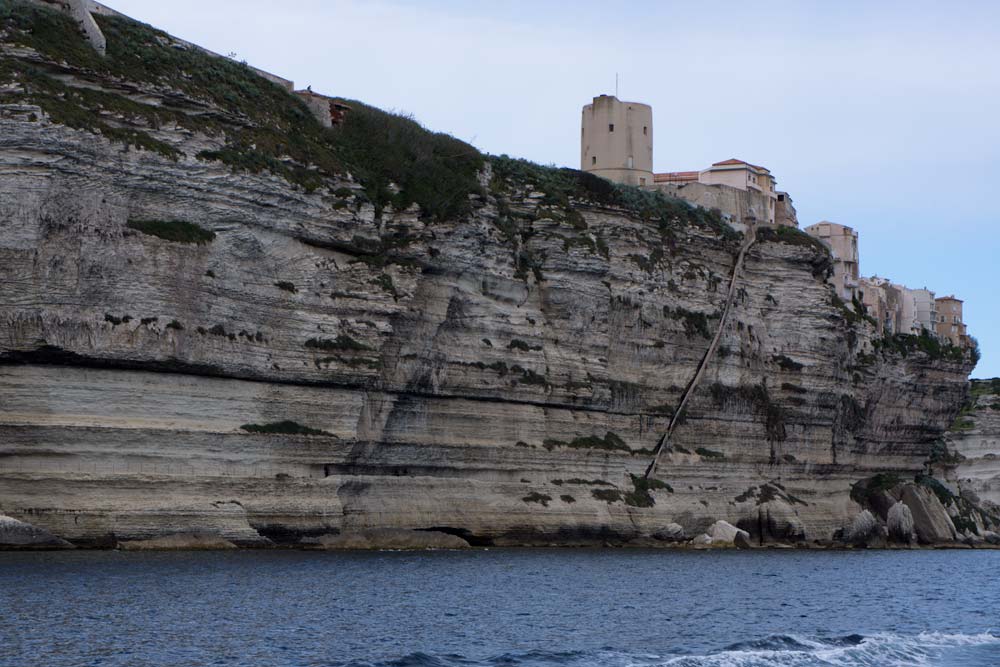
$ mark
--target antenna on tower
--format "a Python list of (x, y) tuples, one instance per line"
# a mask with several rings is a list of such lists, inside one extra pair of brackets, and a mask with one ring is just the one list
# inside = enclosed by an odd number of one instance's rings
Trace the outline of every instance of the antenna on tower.
[(615, 97), (617, 98), (619, 94), (619, 75), (616, 71), (615, 93)]

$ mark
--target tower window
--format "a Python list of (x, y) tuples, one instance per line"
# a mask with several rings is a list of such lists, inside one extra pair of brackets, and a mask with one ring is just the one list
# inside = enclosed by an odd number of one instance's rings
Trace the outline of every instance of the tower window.
[(646, 135), (648, 134), (648, 128), (649, 127), (645, 126), (643, 128), (643, 134)]
[(634, 158), (633, 156), (629, 156), (627, 161), (627, 165), (629, 169), (635, 168), (634, 167)]
[(596, 165), (596, 160), (597, 160), (596, 156), (592, 156), (592, 165)]
[(609, 124), (609, 132), (614, 132), (614, 124)]

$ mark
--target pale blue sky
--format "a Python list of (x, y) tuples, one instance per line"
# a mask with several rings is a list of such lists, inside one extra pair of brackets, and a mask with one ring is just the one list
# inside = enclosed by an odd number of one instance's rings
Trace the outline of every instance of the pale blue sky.
[(974, 377), (1000, 376), (1000, 314), (994, 306), (999, 245), (995, 195), (1000, 177), (1000, 2), (663, 2), (637, 3), (587, 2), (327, 0), (105, 0), (119, 10), (219, 52), (228, 53), (320, 91), (410, 113), (431, 129), (448, 132), (490, 153), (506, 153), (540, 162), (578, 167), (579, 108), (598, 93), (613, 92), (616, 71), (621, 75), (621, 97), (653, 105), (656, 171), (697, 169), (735, 156), (770, 168), (794, 199), (803, 226), (825, 218), (859, 230), (862, 272), (965, 299), (965, 318), (984, 351)]

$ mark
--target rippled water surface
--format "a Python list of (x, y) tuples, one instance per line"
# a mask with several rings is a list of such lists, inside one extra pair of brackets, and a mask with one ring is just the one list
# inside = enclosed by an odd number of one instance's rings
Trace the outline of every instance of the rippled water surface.
[(493, 550), (462, 552), (386, 552), (362, 554), (282, 552), (185, 553), (144, 554), (107, 552), (0, 554), (0, 664), (54, 667), (66, 665), (202, 665), (384, 667), (590, 667), (832, 665), (885, 667), (911, 665), (1000, 666), (1000, 551), (876, 552), (675, 552), (619, 550)]

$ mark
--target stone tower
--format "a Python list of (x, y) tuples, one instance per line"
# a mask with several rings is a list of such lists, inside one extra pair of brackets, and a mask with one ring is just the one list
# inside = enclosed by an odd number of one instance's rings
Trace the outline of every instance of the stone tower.
[(611, 95), (601, 95), (594, 98), (592, 103), (583, 107), (581, 129), (581, 169), (616, 182), (639, 186), (653, 186), (652, 164), (653, 144), (652, 110), (649, 105), (633, 102), (622, 101)]

